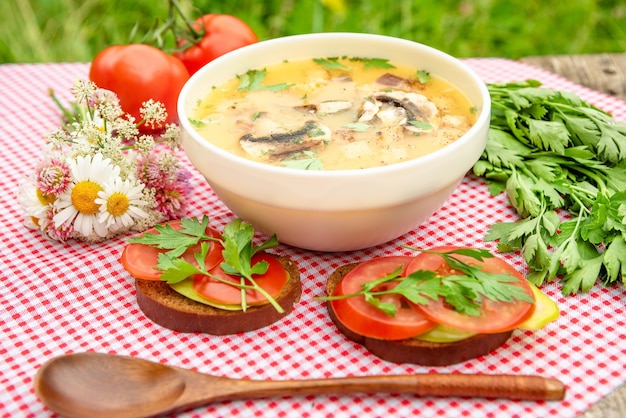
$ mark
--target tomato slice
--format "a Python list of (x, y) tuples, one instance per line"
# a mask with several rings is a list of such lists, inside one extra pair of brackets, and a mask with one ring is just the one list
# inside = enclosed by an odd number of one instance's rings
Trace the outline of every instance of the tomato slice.
[[(242, 301), (240, 289), (234, 286), (216, 280), (206, 275), (195, 275), (193, 278), (193, 289), (200, 295), (205, 298), (218, 304), (231, 305), (241, 305)], [(256, 283), (273, 297), (277, 296), (285, 286), (288, 280), (288, 274), (278, 259), (270, 254), (263, 252), (259, 252), (252, 257), (251, 261), (253, 265), (262, 261), (266, 261), (269, 265), (266, 273), (262, 275), (253, 275), (252, 277)], [(246, 290), (246, 303), (249, 305), (256, 305), (268, 303), (267, 298), (261, 293), (255, 290)], [(240, 276), (229, 275), (225, 273), (219, 265), (208, 272), (213, 275), (230, 282), (239, 284), (241, 280)]]
[[(393, 303), (397, 306), (396, 316), (391, 316), (367, 302), (363, 296), (332, 300), (331, 306), (338, 320), (348, 329), (363, 336), (386, 340), (400, 340), (412, 337), (427, 331), (434, 327), (436, 323), (426, 318), (421, 312), (407, 304), (400, 295), (386, 295), (382, 301)], [(384, 277), (400, 267), (403, 271), (413, 257), (391, 256), (375, 258), (360, 264), (345, 275), (335, 288), (335, 295), (346, 295), (356, 293), (362, 290), (362, 285), (367, 282)]]
[[(459, 313), (446, 303), (442, 297), (426, 305), (415, 305), (427, 317), (437, 323), (462, 330), (480, 333), (497, 333), (514, 329), (533, 313), (534, 304), (526, 301), (515, 301), (511, 302), (495, 301), (484, 298), (482, 306), (482, 313), (478, 316), (470, 316)], [(533, 293), (526, 279), (512, 266), (498, 257), (486, 258), (481, 262), (467, 256), (453, 255), (457, 258), (470, 265), (481, 266), (482, 270), (490, 273), (501, 274), (509, 274), (518, 281), (514, 285), (521, 287), (529, 296), (533, 297)], [(462, 274), (451, 269), (440, 255), (428, 253), (421, 253), (408, 265), (405, 272), (408, 275), (417, 270), (429, 270), (437, 272), (441, 277), (455, 274)], [(451, 251), (460, 247), (448, 246), (432, 248), (432, 251), (439, 252)]]
[[(146, 280), (160, 280), (160, 276), (162, 271), (155, 268), (158, 263), (158, 257), (160, 253), (166, 252), (166, 250), (159, 249), (149, 245), (134, 243), (130, 243), (125, 247), (121, 257), (121, 262), (125, 270), (129, 272), (133, 277)], [(205, 260), (207, 270), (211, 269), (218, 265), (223, 259), (222, 255), (223, 247), (218, 241), (209, 241), (210, 247)], [(194, 254), (200, 251), (201, 242), (188, 248), (182, 256), (187, 261), (197, 266), (195, 261)], [(219, 239), (222, 235), (215, 229), (207, 226), (206, 233), (212, 237)], [(167, 223), (176, 231), (181, 229), (181, 220), (175, 220)], [(145, 233), (157, 233), (155, 228), (151, 228)]]

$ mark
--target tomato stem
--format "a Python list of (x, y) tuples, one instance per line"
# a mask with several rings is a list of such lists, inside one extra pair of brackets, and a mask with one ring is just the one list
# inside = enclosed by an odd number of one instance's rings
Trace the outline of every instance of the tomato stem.
[(186, 27), (188, 36), (184, 36), (184, 38), (195, 43), (204, 37), (205, 33), (205, 29), (203, 25), (200, 25), (201, 29), (200, 30), (196, 30), (194, 22), (187, 17), (179, 2), (176, 0), (169, 0), (169, 7), (170, 21), (175, 22), (177, 14), (182, 19)]
[[(140, 41), (140, 43), (153, 46), (167, 53), (179, 52), (197, 43), (202, 40), (206, 33), (205, 25), (196, 25), (193, 19), (188, 17), (178, 0), (169, 0), (169, 7), (168, 18), (162, 23), (156, 22), (153, 29), (146, 33)], [(169, 32), (171, 32), (175, 44), (170, 48), (166, 47), (165, 36)], [(131, 40), (136, 29), (136, 26), (131, 33)], [(177, 24), (179, 20), (182, 20), (182, 25)], [(183, 43), (179, 42), (181, 40), (187, 41)]]

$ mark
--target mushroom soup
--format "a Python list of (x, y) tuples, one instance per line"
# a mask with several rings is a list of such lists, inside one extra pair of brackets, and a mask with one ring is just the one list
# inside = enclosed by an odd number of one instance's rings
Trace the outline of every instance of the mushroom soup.
[(201, 135), (217, 146), (242, 157), (274, 165), (305, 169), (337, 170), (366, 168), (398, 163), (430, 153), (460, 138), (475, 122), (474, 108), (467, 98), (455, 87), (446, 81), (418, 69), (397, 65), (381, 59), (341, 57), (285, 61), (279, 64), (249, 71), (213, 88), (198, 106), (191, 121)]

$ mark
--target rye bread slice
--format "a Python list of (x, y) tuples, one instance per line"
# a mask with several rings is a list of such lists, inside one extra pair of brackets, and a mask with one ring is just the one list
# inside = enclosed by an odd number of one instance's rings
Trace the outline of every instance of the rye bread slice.
[(301, 294), (300, 274), (297, 265), (287, 257), (277, 257), (289, 275), (289, 280), (279, 295), (275, 298), (285, 312), (279, 313), (271, 304), (250, 307), (245, 311), (230, 311), (218, 309), (189, 299), (179, 294), (163, 281), (159, 281), (136, 279), (135, 283), (138, 306), (147, 317), (154, 322), (166, 328), (176, 331), (187, 333), (205, 333), (215, 335), (227, 335), (250, 331), (265, 327), (279, 320), (291, 312), (294, 304), (299, 301)]
[[(422, 341), (414, 338), (399, 340), (382, 340), (361, 335), (354, 332), (345, 327), (338, 319), (329, 300), (327, 306), (330, 318), (340, 331), (349, 339), (364, 346), (368, 351), (381, 359), (395, 363), (408, 363), (426, 366), (444, 366), (463, 362), (484, 355), (488, 354), (503, 344), (510, 338), (512, 331), (493, 334), (479, 334), (464, 340), (450, 343), (435, 343)], [(327, 282), (326, 291), (328, 295), (332, 295), (337, 284), (353, 268), (358, 264), (348, 264), (340, 267), (332, 273)]]

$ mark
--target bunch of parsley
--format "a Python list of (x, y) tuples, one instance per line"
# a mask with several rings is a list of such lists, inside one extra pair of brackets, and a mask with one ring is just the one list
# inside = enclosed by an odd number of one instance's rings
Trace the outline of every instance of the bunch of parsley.
[(607, 286), (626, 281), (626, 123), (617, 122), (607, 113), (585, 102), (573, 94), (541, 87), (541, 82), (530, 80), (504, 84), (488, 84), (492, 102), (491, 125), (486, 149), (473, 169), (474, 174), (485, 178), (492, 196), (506, 191), (508, 199), (522, 219), (514, 222), (503, 222), (490, 225), (485, 241), (498, 241), (498, 248), (502, 251), (520, 250), (530, 270), (529, 280), (539, 286), (547, 281), (560, 280), (563, 295), (588, 291), (600, 278)]

